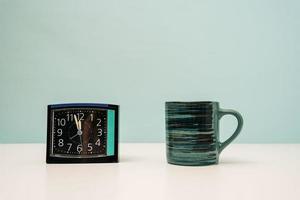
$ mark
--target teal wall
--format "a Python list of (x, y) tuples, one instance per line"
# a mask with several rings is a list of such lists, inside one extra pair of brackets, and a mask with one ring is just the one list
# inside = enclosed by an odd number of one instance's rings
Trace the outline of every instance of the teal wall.
[[(152, 0), (110, 1), (92, 0), (86, 1), (70, 0), (66, 1), (10, 0), (0, 0), (0, 143), (45, 142), (46, 130), (46, 104), (69, 102), (107, 102), (121, 105), (120, 122), (120, 137), (122, 141), (143, 142), (164, 141), (164, 101), (169, 100), (213, 100), (220, 101), (223, 108), (235, 108), (243, 114), (245, 122), (243, 132), (236, 142), (245, 143), (287, 143), (300, 142), (300, 57), (300, 3), (296, 0), (229, 0), (225, 1), (205, 0)], [(222, 138), (229, 136), (235, 125), (235, 119), (226, 116), (221, 126)]]

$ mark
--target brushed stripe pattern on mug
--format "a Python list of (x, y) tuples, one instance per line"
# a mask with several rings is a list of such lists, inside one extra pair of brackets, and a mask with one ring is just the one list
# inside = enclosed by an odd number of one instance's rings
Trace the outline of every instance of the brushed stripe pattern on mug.
[(217, 162), (217, 140), (215, 132), (216, 127), (215, 119), (216, 117), (213, 113), (213, 104), (209, 103), (189, 102), (188, 104), (183, 102), (168, 102), (166, 105), (166, 141), (168, 162), (185, 165), (193, 165), (201, 163), (208, 164)]

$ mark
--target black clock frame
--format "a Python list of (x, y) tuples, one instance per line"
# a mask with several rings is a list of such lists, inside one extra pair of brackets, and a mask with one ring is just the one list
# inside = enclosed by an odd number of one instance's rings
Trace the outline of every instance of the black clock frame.
[[(114, 163), (118, 162), (118, 143), (119, 137), (118, 139), (119, 132), (118, 134), (119, 128), (119, 107), (118, 105), (108, 104), (101, 104), (79, 103), (71, 103), (69, 104), (58, 104), (48, 105), (47, 114), (47, 133), (46, 162), (50, 164), (53, 163)], [(115, 132), (114, 151), (114, 155), (112, 156), (84, 158), (78, 158), (56, 157), (50, 156), (51, 144), (51, 111), (59, 108), (98, 108), (110, 110), (114, 110), (115, 112), (115, 128), (114, 126)]]

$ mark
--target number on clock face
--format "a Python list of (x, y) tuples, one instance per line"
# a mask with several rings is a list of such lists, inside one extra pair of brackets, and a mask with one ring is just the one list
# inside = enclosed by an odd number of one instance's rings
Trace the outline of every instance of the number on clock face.
[(106, 155), (107, 119), (107, 111), (100, 109), (74, 108), (70, 109), (64, 108), (66, 109), (57, 109), (52, 112), (52, 154), (64, 156), (73, 156), (77, 157), (86, 156), (97, 156)]

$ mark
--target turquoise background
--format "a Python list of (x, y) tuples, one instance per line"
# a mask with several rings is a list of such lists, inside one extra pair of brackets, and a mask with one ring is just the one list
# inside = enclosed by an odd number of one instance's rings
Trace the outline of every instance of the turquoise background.
[[(300, 2), (295, 0), (280, 1), (276, 0), (229, 0), (225, 1), (205, 0), (156, 0), (106, 1), (92, 0), (86, 1), (70, 0), (66, 1), (0, 0), (0, 127), (0, 143), (45, 142), (46, 136), (46, 112), (47, 104), (74, 102), (103, 102), (120, 104), (120, 141), (133, 142), (163, 142), (165, 137), (164, 124), (164, 102), (168, 100), (211, 100), (220, 101), (222, 108), (234, 108), (242, 113), (245, 123), (243, 131), (236, 141), (242, 143), (289, 143), (300, 142), (300, 90), (300, 55)], [(236, 121), (231, 117), (225, 117), (221, 124), (221, 134), (223, 139), (232, 134)]]

